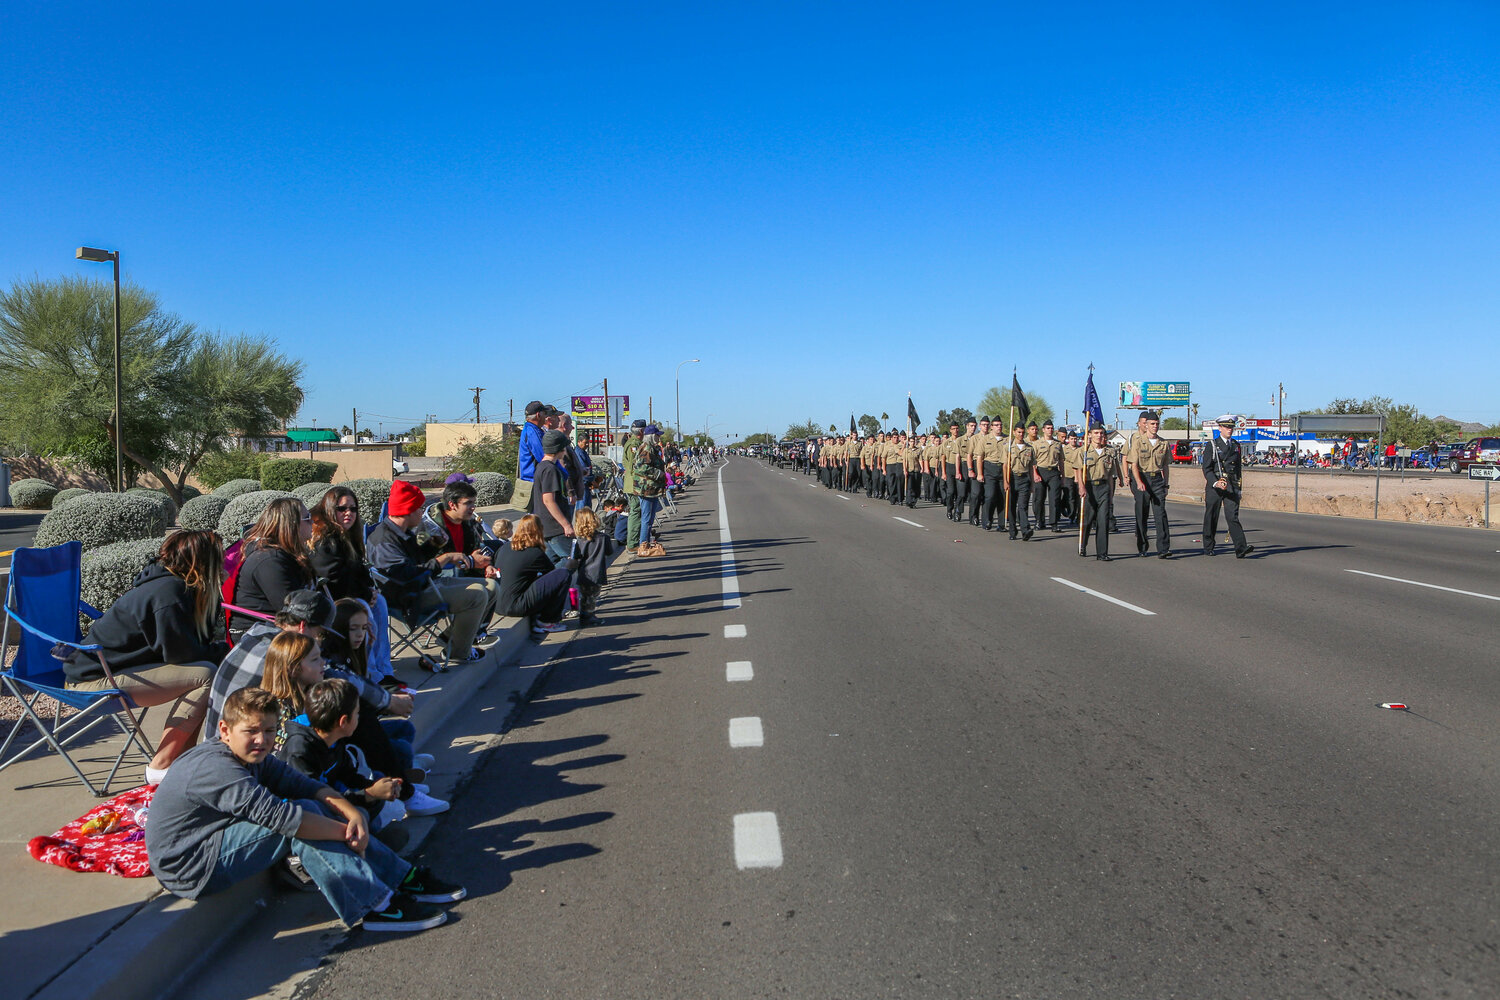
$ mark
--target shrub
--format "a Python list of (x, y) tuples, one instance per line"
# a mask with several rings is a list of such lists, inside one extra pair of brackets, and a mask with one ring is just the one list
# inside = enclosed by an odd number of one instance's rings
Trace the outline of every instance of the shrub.
[(332, 484), (327, 482), (313, 482), (298, 487), (290, 491), (302, 500), (310, 509), (321, 501), (328, 490), (332, 488)]
[(232, 500), (217, 494), (206, 494), (186, 501), (178, 514), (178, 523), (181, 528), (189, 530), (218, 530), (220, 521), (225, 509)]
[(447, 464), (444, 473), (463, 472), (471, 475), (476, 472), (496, 472), (515, 478), (518, 470), (519, 435), (511, 435), (503, 438), (483, 437), (473, 442), (461, 440), (456, 453)]
[(10, 486), (11, 499), (14, 507), (22, 509), (45, 510), (50, 509), (59, 490), (54, 486), (40, 479), (30, 478), (17, 481)]
[(424, 436), (405, 443), (402, 450), (405, 456), (412, 457), (426, 457), (427, 438)]
[(261, 473), (261, 466), (270, 458), (265, 452), (255, 452), (243, 449), (233, 449), (222, 453), (205, 455), (194, 468), (194, 474), (198, 480), (217, 492), (219, 486), (238, 479), (258, 479)]
[(91, 549), (83, 554), (81, 565), (81, 598), (103, 613), (130, 588), (136, 576), (160, 549), (161, 540), (153, 538), (118, 542)]
[(388, 481), (376, 478), (366, 478), (353, 480), (339, 484), (348, 488), (354, 493), (358, 500), (360, 515), (365, 524), (372, 525), (377, 523), (381, 508), (389, 498), (392, 484)]
[(477, 505), (484, 506), (503, 504), (509, 501), (514, 492), (514, 484), (511, 478), (497, 472), (477, 472), (471, 477), (477, 493)]
[(121, 541), (160, 538), (167, 532), (168, 524), (163, 505), (149, 497), (137, 494), (95, 493), (89, 496), (72, 498), (62, 509), (55, 509), (44, 518), (35, 535), (34, 544), (38, 547), (48, 547), (72, 540), (79, 540), (86, 551)]
[(264, 489), (273, 490), (294, 491), (298, 487), (314, 483), (331, 483), (337, 464), (310, 459), (284, 458), (265, 462), (261, 470), (261, 479)]
[(62, 490), (53, 498), (52, 505), (53, 510), (59, 509), (63, 505), (79, 496), (91, 495), (94, 491), (83, 488), (74, 487)]
[(214, 494), (226, 497), (231, 500), (245, 494), (262, 490), (263, 486), (259, 480), (253, 479), (234, 479), (221, 484), (213, 490)]
[(167, 524), (174, 524), (177, 514), (177, 507), (174, 501), (163, 491), (157, 489), (142, 487), (133, 487), (126, 491), (127, 495), (140, 496), (151, 500), (161, 507)]
[(292, 492), (269, 490), (261, 490), (240, 495), (230, 500), (220, 518), (218, 526), (218, 530), (226, 546), (240, 539), (248, 528), (252, 525), (274, 500), (285, 497), (293, 497)]

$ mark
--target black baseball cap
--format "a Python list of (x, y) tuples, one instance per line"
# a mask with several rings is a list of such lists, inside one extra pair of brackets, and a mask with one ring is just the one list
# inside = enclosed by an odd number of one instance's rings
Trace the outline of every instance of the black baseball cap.
[(1151, 410), (1146, 410), (1141, 413), (1141, 419), (1148, 420), (1159, 420), (1160, 418), (1158, 412)]
[(321, 627), (326, 631), (338, 634), (332, 627), (334, 623), (336, 610), (333, 600), (323, 591), (307, 589), (291, 591), (285, 599), (281, 610), (282, 614), (307, 624)]
[(548, 408), (545, 404), (538, 400), (533, 400), (526, 405), (525, 410), (525, 416), (531, 416), (543, 412)]

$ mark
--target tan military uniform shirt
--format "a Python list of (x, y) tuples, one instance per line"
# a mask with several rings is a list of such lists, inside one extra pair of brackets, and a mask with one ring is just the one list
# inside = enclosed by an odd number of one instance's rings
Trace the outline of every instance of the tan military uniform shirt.
[(944, 465), (956, 465), (962, 450), (965, 446), (963, 438), (944, 438), (941, 448), (942, 461)]
[(1035, 464), (1035, 451), (1029, 444), (1024, 441), (1018, 444), (1011, 442), (1005, 443), (1003, 453), (1006, 466), (1012, 475), (1029, 475)]
[(1003, 465), (1003, 458), (1004, 442), (993, 435), (986, 435), (980, 447), (979, 456), (980, 463), (986, 463), (998, 468)]
[(1070, 478), (1076, 477), (1080, 463), (1080, 453), (1082, 449), (1080, 446), (1067, 445), (1062, 447), (1063, 473)]
[(983, 434), (976, 433), (965, 438), (966, 446), (964, 453), (965, 461), (977, 464), (979, 462), (984, 443), (991, 435)]
[(1058, 469), (1062, 463), (1062, 444), (1055, 438), (1050, 440), (1039, 438), (1035, 442), (1031, 442), (1036, 455), (1036, 466), (1041, 469)]
[(1085, 477), (1088, 482), (1114, 481), (1120, 466), (1120, 457), (1114, 448), (1106, 446), (1103, 450), (1087, 449), (1084, 457)]
[(1134, 438), (1129, 452), (1131, 463), (1136, 466), (1142, 475), (1162, 472), (1168, 460), (1170, 445), (1168, 441), (1159, 437), (1154, 440), (1143, 434), (1136, 434)]

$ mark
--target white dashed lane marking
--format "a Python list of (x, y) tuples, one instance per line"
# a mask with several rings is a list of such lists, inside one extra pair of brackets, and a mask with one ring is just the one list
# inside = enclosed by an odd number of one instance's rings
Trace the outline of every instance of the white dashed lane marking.
[(752, 680), (754, 675), (751, 661), (734, 661), (726, 663), (726, 682), (744, 682)]
[(1496, 596), (1416, 581), (1346, 568), (1346, 572), (1364, 576), (1426, 588), (1494, 601), (1500, 601), (1500, 596)]
[(761, 719), (757, 717), (732, 718), (729, 722), (729, 743), (732, 748), (759, 747), (764, 746), (764, 735)]
[(754, 812), (737, 814), (733, 819), (735, 856), (737, 868), (741, 870), (752, 868), (778, 868), (782, 866), (783, 858), (777, 818), (774, 812)]
[(744, 638), (747, 634), (746, 626), (742, 624), (737, 624), (733, 625), (724, 625), (724, 638)]
[(732, 537), (727, 516), (723, 479), (718, 477), (718, 495), (720, 523), (721, 568), (723, 593), (723, 606), (728, 609), (739, 608), (741, 603), (734, 557)]
[(926, 530), (925, 526), (918, 523), (899, 516), (893, 516), (894, 519), (911, 526), (922, 528)]
[(1071, 588), (1113, 604), (1127, 609), (1144, 616), (1154, 616), (1155, 612), (1142, 608), (1106, 594), (1081, 585), (1060, 577), (1052, 577), (1053, 580)]

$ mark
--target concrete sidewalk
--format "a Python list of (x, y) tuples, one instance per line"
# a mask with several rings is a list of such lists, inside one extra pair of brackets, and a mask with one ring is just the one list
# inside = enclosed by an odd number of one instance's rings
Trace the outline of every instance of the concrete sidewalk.
[[(194, 903), (167, 894), (153, 878), (127, 879), (101, 874), (81, 874), (33, 860), (26, 849), (31, 837), (50, 834), (98, 804), (57, 755), (37, 753), (0, 773), (0, 880), (7, 905), (0, 908), (0, 965), (7, 970), (6, 996), (76, 1000), (159, 997), (170, 990), (174, 979), (264, 908), (272, 888), (269, 877), (249, 880), (228, 892)], [(499, 727), (545, 673), (541, 668), (577, 633), (572, 629), (536, 643), (522, 619), (499, 619), (500, 638), (483, 659), (438, 675), (418, 670), (414, 655), (397, 661), (397, 675), (419, 691), (415, 715), (421, 749), (440, 758), (430, 780), (434, 794), (443, 797), (462, 780), (467, 761), (448, 750), (463, 744), (466, 734), (450, 732), (447, 723), (478, 698), (502, 717), (489, 724)], [(90, 778), (101, 782), (122, 738), (116, 735), (84, 743), (73, 755)], [(121, 769), (109, 791), (113, 795), (139, 784), (145, 775), (139, 758)], [(524, 513), (505, 505), (480, 509), (487, 523), (500, 516), (518, 520)], [(414, 848), (436, 820), (409, 820)], [(147, 714), (144, 731), (154, 740), (161, 730), (155, 709)], [(622, 572), (629, 558), (616, 564), (615, 574)]]

